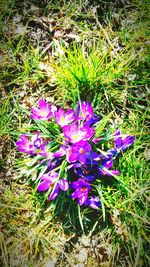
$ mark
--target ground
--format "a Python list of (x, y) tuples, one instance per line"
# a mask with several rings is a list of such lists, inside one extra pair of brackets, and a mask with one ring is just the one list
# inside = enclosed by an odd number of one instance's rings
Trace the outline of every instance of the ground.
[[(149, 8), (148, 1), (125, 1), (120, 0), (112, 1), (89, 0), (79, 1), (25, 1), (10, 0), (0, 2), (1, 13), (0, 18), (0, 68), (1, 72), (0, 77), (0, 161), (1, 227), (1, 265), (13, 267), (36, 266), (72, 266), (76, 267), (105, 266), (131, 266), (144, 267), (149, 266), (148, 219), (149, 191), (149, 182), (148, 178), (150, 153), (149, 140), (149, 78), (148, 74), (149, 64), (148, 52), (149, 48), (149, 39), (148, 22)], [(112, 187), (103, 183), (103, 196), (106, 212), (104, 220), (102, 212), (99, 216), (95, 210), (82, 229), (78, 217), (75, 221), (71, 216), (65, 217), (65, 210), (61, 214), (53, 213), (48, 201), (44, 205), (33, 184), (27, 182), (26, 171), (19, 170), (25, 156), (17, 151), (15, 143), (21, 134), (30, 128), (30, 123), (29, 115), (31, 107), (35, 106), (40, 98), (44, 98), (49, 102), (66, 109), (76, 104), (79, 94), (82, 101), (90, 101), (99, 116), (104, 117), (112, 111), (112, 115), (108, 122), (108, 130), (113, 129), (118, 125), (124, 133), (133, 134), (136, 138), (134, 146), (119, 160), (119, 167), (121, 171), (121, 179), (126, 187)]]

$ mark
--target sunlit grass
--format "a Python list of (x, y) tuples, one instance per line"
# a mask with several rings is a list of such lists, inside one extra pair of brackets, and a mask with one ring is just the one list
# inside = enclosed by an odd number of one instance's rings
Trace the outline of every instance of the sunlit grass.
[[(57, 261), (58, 266), (70, 266), (74, 263), (75, 255), (80, 248), (73, 247), (69, 254), (66, 249), (68, 240), (75, 236), (79, 239), (83, 235), (90, 239), (96, 239), (96, 243), (90, 248), (92, 252), (88, 259), (88, 266), (93, 266), (97, 264), (101, 266), (129, 266), (144, 267), (149, 265), (148, 244), (148, 232), (149, 222), (148, 218), (149, 196), (149, 133), (148, 122), (149, 118), (148, 89), (148, 45), (148, 26), (147, 17), (149, 13), (149, 7), (146, 1), (133, 1), (134, 8), (130, 13), (126, 7), (119, 10), (116, 19), (121, 20), (119, 29), (113, 29), (113, 18), (110, 13), (105, 15), (105, 27), (90, 31), (90, 25), (85, 29), (84, 22), (73, 21), (81, 30), (80, 37), (82, 41), (78, 44), (73, 44), (66, 49), (60, 40), (60, 47), (64, 53), (61, 57), (57, 48), (53, 42), (54, 51), (58, 53), (50, 59), (48, 72), (41, 70), (40, 65), (44, 60), (40, 50), (26, 44), (26, 35), (18, 36), (8, 36), (2, 33), (1, 38), (1, 51), (3, 56), (0, 64), (1, 72), (1, 80), (3, 95), (1, 99), (0, 128), (0, 139), (3, 143), (7, 139), (6, 147), (14, 148), (14, 142), (17, 138), (18, 129), (24, 132), (28, 126), (22, 124), (24, 120), (23, 110), (19, 106), (19, 91), (23, 90), (25, 84), (29, 81), (32, 95), (32, 85), (36, 84), (36, 89), (40, 84), (61, 106), (74, 105), (80, 96), (81, 100), (91, 101), (95, 109), (100, 115), (105, 116), (113, 111), (110, 124), (106, 125), (110, 132), (119, 127), (124, 133), (133, 134), (136, 138), (135, 144), (118, 161), (121, 174), (118, 181), (114, 178), (108, 181), (102, 180), (100, 184), (100, 193), (104, 206), (99, 214), (80, 210), (71, 202), (69, 207), (65, 202), (56, 201), (53, 206), (41, 196), (31, 184), (26, 181), (25, 177), (26, 171), (18, 173), (16, 169), (17, 161), (14, 166), (14, 170), (11, 182), (5, 184), (5, 174), (1, 180), (1, 225), (2, 232), (0, 237), (1, 255), (4, 266), (18, 267), (23, 266), (47, 266), (48, 262)], [(1, 30), (15, 12), (15, 1), (1, 1), (0, 7), (4, 12), (0, 18), (0, 24)], [(85, 7), (87, 3), (67, 3), (63, 2), (63, 10), (67, 9), (67, 16), (71, 19), (74, 13), (76, 18), (80, 16), (81, 9)], [(107, 260), (99, 258), (101, 251), (97, 252), (97, 259), (93, 256), (99, 244), (104, 248), (110, 248)], [(50, 10), (57, 8), (58, 3), (49, 3), (44, 13), (49, 15)], [(114, 44), (115, 37), (123, 43), (123, 48), (119, 50)], [(1, 166), (5, 168), (6, 160), (10, 155), (5, 153), (1, 161)], [(89, 45), (86, 41), (85, 32), (90, 40)], [(50, 90), (55, 85), (56, 90)], [(94, 18), (92, 12), (89, 17)], [(26, 159), (21, 159), (23, 164)], [(31, 172), (31, 176), (35, 174)]]
[[(114, 232), (116, 236), (114, 242), (118, 244), (125, 252), (129, 257), (131, 266), (148, 266), (149, 259), (148, 258), (148, 254), (146, 253), (147, 243), (148, 239), (147, 238), (149, 225), (148, 214), (148, 208), (149, 202), (148, 198), (149, 186), (148, 176), (149, 170), (148, 158), (143, 155), (144, 147), (148, 146), (148, 132), (146, 128), (144, 128), (145, 116), (144, 121), (140, 120), (143, 127), (139, 130), (138, 125), (135, 121), (134, 129), (135, 135), (137, 134), (135, 143), (134, 148), (127, 152), (123, 157), (119, 159), (119, 168), (121, 172), (121, 179), (125, 185), (125, 187), (118, 183), (115, 183), (115, 188), (108, 186), (109, 187), (104, 186), (103, 190), (104, 198), (108, 204), (111, 211), (112, 217), (111, 216), (114, 226)], [(116, 209), (120, 212), (114, 215)]]
[[(57, 85), (59, 95), (62, 99), (62, 101), (70, 100), (71, 101), (76, 101), (80, 94), (81, 99), (86, 99), (91, 100), (95, 97), (103, 101), (104, 97), (108, 102), (112, 101), (118, 97), (118, 102), (123, 100), (120, 97), (120, 96), (125, 88), (125, 82), (124, 77), (127, 70), (129, 71), (133, 60), (134, 59), (131, 54), (131, 50), (129, 47), (120, 52), (116, 56), (112, 56), (112, 50), (108, 48), (104, 49), (105, 41), (103, 40), (99, 40), (96, 46), (93, 43), (93, 47), (88, 49), (83, 45), (76, 45), (74, 44), (72, 48), (68, 49), (61, 49), (65, 52), (57, 63), (57, 61), (52, 61), (51, 66), (52, 67), (51, 74), (49, 74), (49, 79), (51, 83)], [(116, 86), (116, 85), (122, 78), (122, 86)]]
[[(39, 204), (35, 198), (30, 188), (26, 186), (20, 185), (12, 182), (12, 189), (6, 189), (4, 194), (1, 199), (1, 216), (3, 213), (3, 217), (1, 217), (1, 222), (3, 226), (4, 230), (2, 233), (1, 245), (4, 247), (3, 252), (3, 257), (8, 265), (8, 254), (7, 250), (11, 251), (9, 258), (11, 262), (12, 266), (20, 266), (20, 260), (24, 266), (29, 261), (31, 265), (32, 263), (38, 261), (40, 255), (41, 265), (49, 258), (49, 259), (55, 256), (55, 254), (60, 252), (63, 242), (63, 230), (60, 224), (51, 220), (51, 213), (47, 212), (45, 217), (45, 210), (41, 208)], [(51, 255), (49, 255), (49, 251), (51, 251)]]

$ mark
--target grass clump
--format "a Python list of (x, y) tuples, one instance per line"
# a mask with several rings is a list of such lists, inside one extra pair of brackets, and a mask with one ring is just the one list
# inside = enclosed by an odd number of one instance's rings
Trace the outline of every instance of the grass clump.
[[(60, 59), (58, 63), (53, 61), (51, 65), (52, 67), (52, 72), (50, 78), (49, 76), (51, 82), (56, 85), (59, 91), (59, 96), (63, 89), (63, 101), (68, 100), (73, 101), (78, 99), (78, 95), (80, 94), (81, 99), (93, 99), (95, 96), (103, 102), (104, 97), (108, 102), (112, 101), (120, 95), (125, 87), (125, 81), (123, 81), (126, 71), (130, 69), (133, 60), (130, 49), (125, 49), (118, 54), (113, 57), (111, 49), (104, 49), (105, 42), (103, 40), (99, 40), (97, 45), (92, 45), (94, 47), (86, 49), (86, 47), (78, 45), (73, 45), (73, 47), (64, 51), (64, 55)], [(118, 83), (122, 78), (122, 85), (118, 87)]]

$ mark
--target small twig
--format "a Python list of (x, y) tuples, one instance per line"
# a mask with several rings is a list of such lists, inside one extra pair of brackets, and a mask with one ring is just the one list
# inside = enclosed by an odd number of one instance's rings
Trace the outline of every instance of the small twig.
[(52, 42), (50, 42), (50, 43), (46, 45), (46, 46), (41, 53), (43, 56), (51, 46), (52, 44)]

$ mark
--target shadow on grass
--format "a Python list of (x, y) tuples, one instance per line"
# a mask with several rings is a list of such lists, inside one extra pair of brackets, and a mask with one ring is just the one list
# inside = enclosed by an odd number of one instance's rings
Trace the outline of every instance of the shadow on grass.
[[(41, 209), (41, 213), (42, 217), (45, 216), (44, 213), (45, 210), (52, 210), (52, 220), (56, 223), (60, 223), (64, 229), (64, 233), (67, 235), (73, 234), (75, 239), (79, 237), (83, 234), (89, 236), (103, 230), (105, 228), (110, 225), (111, 221), (110, 220), (110, 213), (109, 208), (106, 208), (103, 202), (104, 208), (102, 208), (102, 204), (99, 209), (93, 209), (89, 207), (85, 206), (79, 206), (76, 200), (71, 199), (69, 195), (66, 194), (66, 192), (60, 191), (56, 199), (51, 202), (47, 199), (45, 201), (45, 197), (44, 193), (40, 193), (36, 192), (35, 195), (36, 196), (35, 201), (39, 202)], [(101, 185), (105, 187), (109, 186), (115, 189), (117, 184), (119, 183), (114, 177), (106, 176), (101, 176)], [(52, 205), (52, 209), (51, 208)]]

